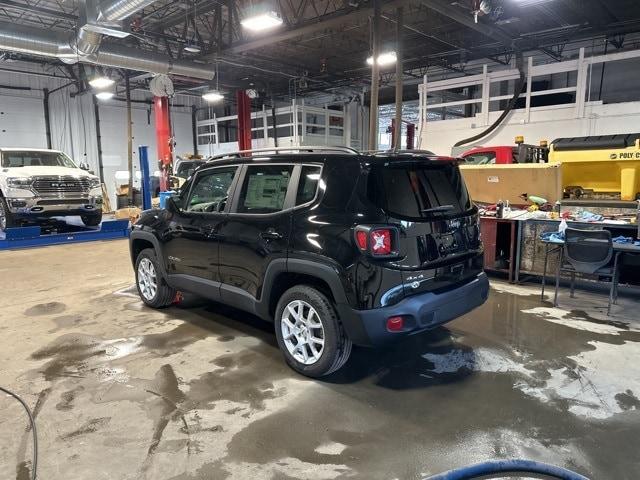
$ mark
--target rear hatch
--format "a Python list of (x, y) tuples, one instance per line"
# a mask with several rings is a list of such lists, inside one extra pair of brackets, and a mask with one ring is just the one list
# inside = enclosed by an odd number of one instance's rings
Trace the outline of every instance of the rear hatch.
[(398, 257), (385, 261), (385, 267), (401, 270), (405, 296), (428, 291), (437, 291), (451, 288), (472, 278), (482, 271), (482, 248), (480, 237), (477, 210), (470, 198), (455, 159), (444, 157), (413, 157), (408, 160), (400, 157), (372, 163), (367, 190), (368, 199), (385, 212), (389, 224), (398, 227)]

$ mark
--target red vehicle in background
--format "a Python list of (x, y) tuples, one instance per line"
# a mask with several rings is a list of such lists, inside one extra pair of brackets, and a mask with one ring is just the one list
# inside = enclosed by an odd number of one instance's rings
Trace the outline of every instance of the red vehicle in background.
[(466, 164), (471, 165), (510, 164), (535, 163), (548, 163), (548, 147), (546, 141), (540, 142), (540, 146), (528, 145), (524, 143), (524, 137), (516, 137), (516, 146), (500, 146), (478, 147), (463, 153), (461, 157), (464, 159)]

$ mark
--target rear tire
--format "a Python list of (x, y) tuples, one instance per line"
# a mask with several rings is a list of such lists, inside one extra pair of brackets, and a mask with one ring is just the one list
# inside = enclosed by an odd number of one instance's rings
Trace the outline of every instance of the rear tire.
[(278, 344), (284, 355), (287, 364), (296, 371), (308, 377), (316, 378), (328, 375), (338, 370), (345, 364), (349, 357), (352, 349), (352, 342), (347, 336), (338, 317), (332, 301), (319, 291), (311, 286), (302, 285), (291, 288), (284, 293), (278, 303), (275, 316), (275, 327)]
[(81, 219), (85, 226), (90, 227), (94, 227), (100, 225), (100, 224), (102, 220), (102, 212), (97, 213), (99, 214), (81, 215)]
[(156, 254), (154, 249), (149, 248), (141, 251), (136, 260), (135, 270), (136, 286), (140, 297), (147, 306), (158, 309), (166, 307), (172, 304), (177, 292), (168, 285), (162, 275)]
[(17, 224), (13, 214), (9, 211), (8, 206), (4, 197), (0, 196), (0, 231), (4, 231), (8, 228), (15, 227)]

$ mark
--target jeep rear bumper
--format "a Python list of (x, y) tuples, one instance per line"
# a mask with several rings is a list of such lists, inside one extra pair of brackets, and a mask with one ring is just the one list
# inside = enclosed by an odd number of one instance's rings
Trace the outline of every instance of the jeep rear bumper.
[[(471, 280), (452, 289), (439, 293), (427, 292), (408, 297), (393, 306), (379, 308), (368, 310), (356, 310), (345, 304), (338, 304), (337, 308), (339, 315), (347, 334), (356, 345), (369, 346), (380, 346), (391, 343), (404, 337), (426, 331), (437, 327), (471, 311), (482, 304), (487, 300), (489, 291), (489, 283), (486, 274), (482, 273)], [(387, 318), (403, 316), (404, 327), (401, 331), (391, 332), (386, 329)]]

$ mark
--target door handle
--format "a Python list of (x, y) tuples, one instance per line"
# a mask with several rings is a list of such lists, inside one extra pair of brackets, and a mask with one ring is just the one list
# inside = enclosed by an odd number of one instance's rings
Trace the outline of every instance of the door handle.
[(206, 228), (203, 228), (203, 233), (206, 238), (218, 240), (223, 238), (223, 236), (218, 233), (219, 231), (217, 227), (210, 227)]
[(274, 229), (271, 228), (267, 230), (260, 233), (260, 235), (263, 239), (268, 240), (278, 240), (282, 238), (284, 236), (278, 232)]

